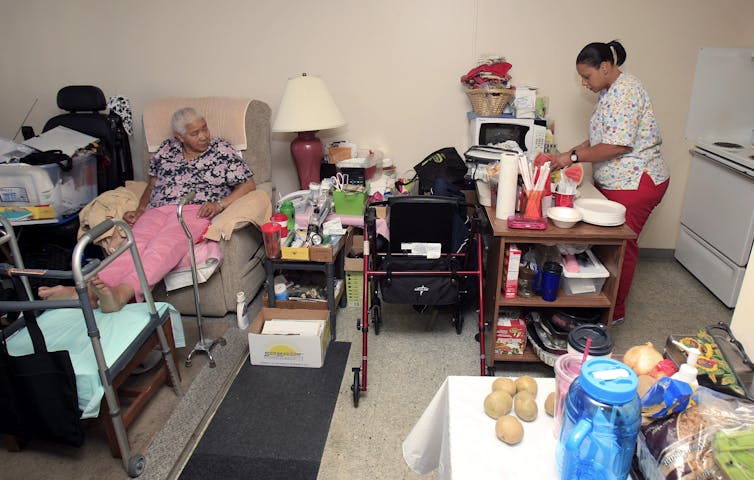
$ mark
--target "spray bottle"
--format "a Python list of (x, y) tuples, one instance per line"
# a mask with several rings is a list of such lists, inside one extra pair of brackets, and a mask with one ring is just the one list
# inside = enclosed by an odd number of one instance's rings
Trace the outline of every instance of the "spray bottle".
[(245, 293), (243, 291), (236, 293), (237, 303), (237, 320), (238, 328), (243, 330), (249, 327), (248, 310), (248, 305), (246, 304)]
[(691, 385), (694, 390), (699, 386), (697, 378), (698, 372), (696, 367), (697, 361), (700, 355), (700, 349), (687, 347), (681, 343), (673, 340), (674, 344), (683, 350), (685, 350), (687, 354), (687, 358), (686, 363), (680, 365), (678, 371), (670, 378), (682, 381)]

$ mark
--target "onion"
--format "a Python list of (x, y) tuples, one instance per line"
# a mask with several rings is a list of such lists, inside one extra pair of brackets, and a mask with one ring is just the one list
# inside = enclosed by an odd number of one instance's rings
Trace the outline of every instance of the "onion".
[(646, 344), (635, 346), (629, 349), (623, 357), (623, 362), (633, 370), (638, 375), (644, 375), (649, 373), (663, 358), (662, 354), (656, 350), (651, 342), (647, 342)]

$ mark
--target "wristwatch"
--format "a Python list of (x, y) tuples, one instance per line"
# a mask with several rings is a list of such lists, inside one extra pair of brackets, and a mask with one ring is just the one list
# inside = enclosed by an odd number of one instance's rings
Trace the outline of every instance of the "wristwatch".
[(570, 161), (573, 163), (578, 163), (579, 159), (575, 149), (571, 151), (570, 156)]

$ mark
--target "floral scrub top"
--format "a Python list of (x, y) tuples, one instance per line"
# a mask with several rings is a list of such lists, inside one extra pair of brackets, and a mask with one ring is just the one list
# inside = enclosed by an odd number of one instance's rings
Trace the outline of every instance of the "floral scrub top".
[(177, 205), (180, 199), (189, 192), (197, 192), (192, 203), (198, 204), (216, 201), (230, 194), (234, 187), (247, 181), (253, 174), (238, 152), (224, 139), (212, 138), (206, 151), (191, 161), (184, 160), (181, 142), (175, 138), (170, 138), (162, 143), (150, 160), (149, 175), (157, 178), (150, 198), (149, 207), (155, 208), (167, 205)]
[(603, 188), (613, 190), (637, 190), (642, 175), (645, 171), (657, 185), (669, 179), (669, 171), (659, 152), (662, 140), (649, 95), (637, 77), (629, 74), (621, 73), (617, 80), (607, 89), (600, 92), (598, 101), (590, 122), (590, 146), (602, 143), (632, 147), (633, 151), (614, 159), (594, 163), (593, 175), (596, 183)]

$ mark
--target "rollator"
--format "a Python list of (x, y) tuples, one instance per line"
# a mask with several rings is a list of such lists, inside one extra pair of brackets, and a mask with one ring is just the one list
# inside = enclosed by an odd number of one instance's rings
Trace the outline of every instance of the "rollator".
[(200, 303), (198, 274), (196, 264), (193, 238), (183, 218), (182, 211), (184, 205), (192, 201), (196, 194), (192, 192), (182, 198), (178, 204), (177, 213), (178, 220), (182, 227), (188, 239), (189, 247), (189, 254), (194, 297), (198, 334), (199, 338), (196, 344), (187, 357), (185, 364), (186, 367), (191, 367), (194, 354), (199, 353), (205, 353), (209, 359), (209, 367), (214, 368), (216, 364), (211, 350), (218, 344), (222, 346), (226, 345), (226, 340), (222, 336), (214, 339), (205, 338), (203, 330), (203, 321)]

